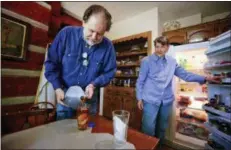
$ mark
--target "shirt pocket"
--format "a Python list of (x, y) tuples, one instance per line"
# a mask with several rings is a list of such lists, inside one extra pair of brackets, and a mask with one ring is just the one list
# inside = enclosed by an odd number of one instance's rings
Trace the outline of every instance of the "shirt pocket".
[(73, 71), (80, 62), (80, 55), (77, 53), (68, 53), (64, 54), (62, 62), (64, 72)]
[(102, 72), (103, 66), (102, 68), (103, 64), (103, 61), (97, 58), (94, 58), (91, 65), (93, 66), (91, 67), (93, 72), (96, 74), (94, 75), (98, 75)]
[(149, 71), (149, 75), (148, 73), (149, 78), (153, 79), (157, 78), (157, 77), (159, 73), (159, 69), (155, 68), (150, 68)]

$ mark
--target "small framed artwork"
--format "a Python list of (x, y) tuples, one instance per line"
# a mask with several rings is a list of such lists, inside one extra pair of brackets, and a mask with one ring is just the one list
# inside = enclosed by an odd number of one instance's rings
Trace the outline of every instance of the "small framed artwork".
[(2, 14), (1, 17), (1, 55), (2, 59), (21, 60), (26, 60), (26, 54), (28, 47), (28, 41), (30, 29), (30, 25), (27, 23), (17, 19), (4, 14)]

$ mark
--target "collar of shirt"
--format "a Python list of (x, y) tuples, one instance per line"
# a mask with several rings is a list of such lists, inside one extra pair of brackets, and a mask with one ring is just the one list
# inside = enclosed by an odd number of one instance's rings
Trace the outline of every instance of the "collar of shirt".
[(167, 61), (166, 60), (165, 54), (163, 57), (161, 57), (159, 56), (154, 53), (153, 54), (151, 57), (154, 61), (163, 60)]

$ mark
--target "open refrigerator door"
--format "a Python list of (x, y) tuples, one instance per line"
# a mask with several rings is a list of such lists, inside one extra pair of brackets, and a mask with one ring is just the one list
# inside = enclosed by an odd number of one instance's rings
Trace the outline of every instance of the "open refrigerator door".
[(202, 108), (207, 112), (208, 118), (207, 122), (205, 122), (205, 126), (210, 132), (208, 140), (205, 145), (206, 149), (210, 149), (229, 150), (231, 146), (231, 39), (231, 30), (230, 30), (210, 40), (209, 48), (206, 52), (208, 59), (205, 65), (205, 70), (208, 70), (211, 75), (216, 76), (221, 76), (222, 79), (220, 84), (215, 83), (211, 83), (211, 82), (207, 84), (208, 88), (208, 97), (209, 101)]
[[(176, 76), (173, 81), (173, 89), (175, 93), (175, 99), (173, 107), (173, 112), (169, 124), (170, 126), (168, 130), (166, 135), (166, 139), (171, 141), (171, 142), (191, 148), (203, 148), (207, 140), (209, 133), (204, 124), (208, 119), (207, 114), (203, 109), (203, 105), (208, 102), (207, 89), (207, 85), (200, 85), (199, 83), (191, 82), (186, 82)], [(175, 58), (178, 64), (188, 71), (197, 74), (204, 76), (208, 73), (203, 69), (204, 65), (207, 61), (207, 57), (204, 52), (208, 49), (208, 42), (202, 42), (200, 43), (196, 43), (179, 46), (171, 46), (168, 54)]]

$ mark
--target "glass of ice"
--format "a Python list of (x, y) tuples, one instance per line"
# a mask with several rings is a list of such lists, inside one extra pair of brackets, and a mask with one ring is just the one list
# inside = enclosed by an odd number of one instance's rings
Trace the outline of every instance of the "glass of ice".
[(113, 122), (114, 138), (114, 144), (115, 148), (123, 146), (125, 143), (126, 145), (127, 137), (127, 132), (129, 120), (130, 114), (131, 113), (125, 110), (115, 110), (112, 112), (113, 118)]

